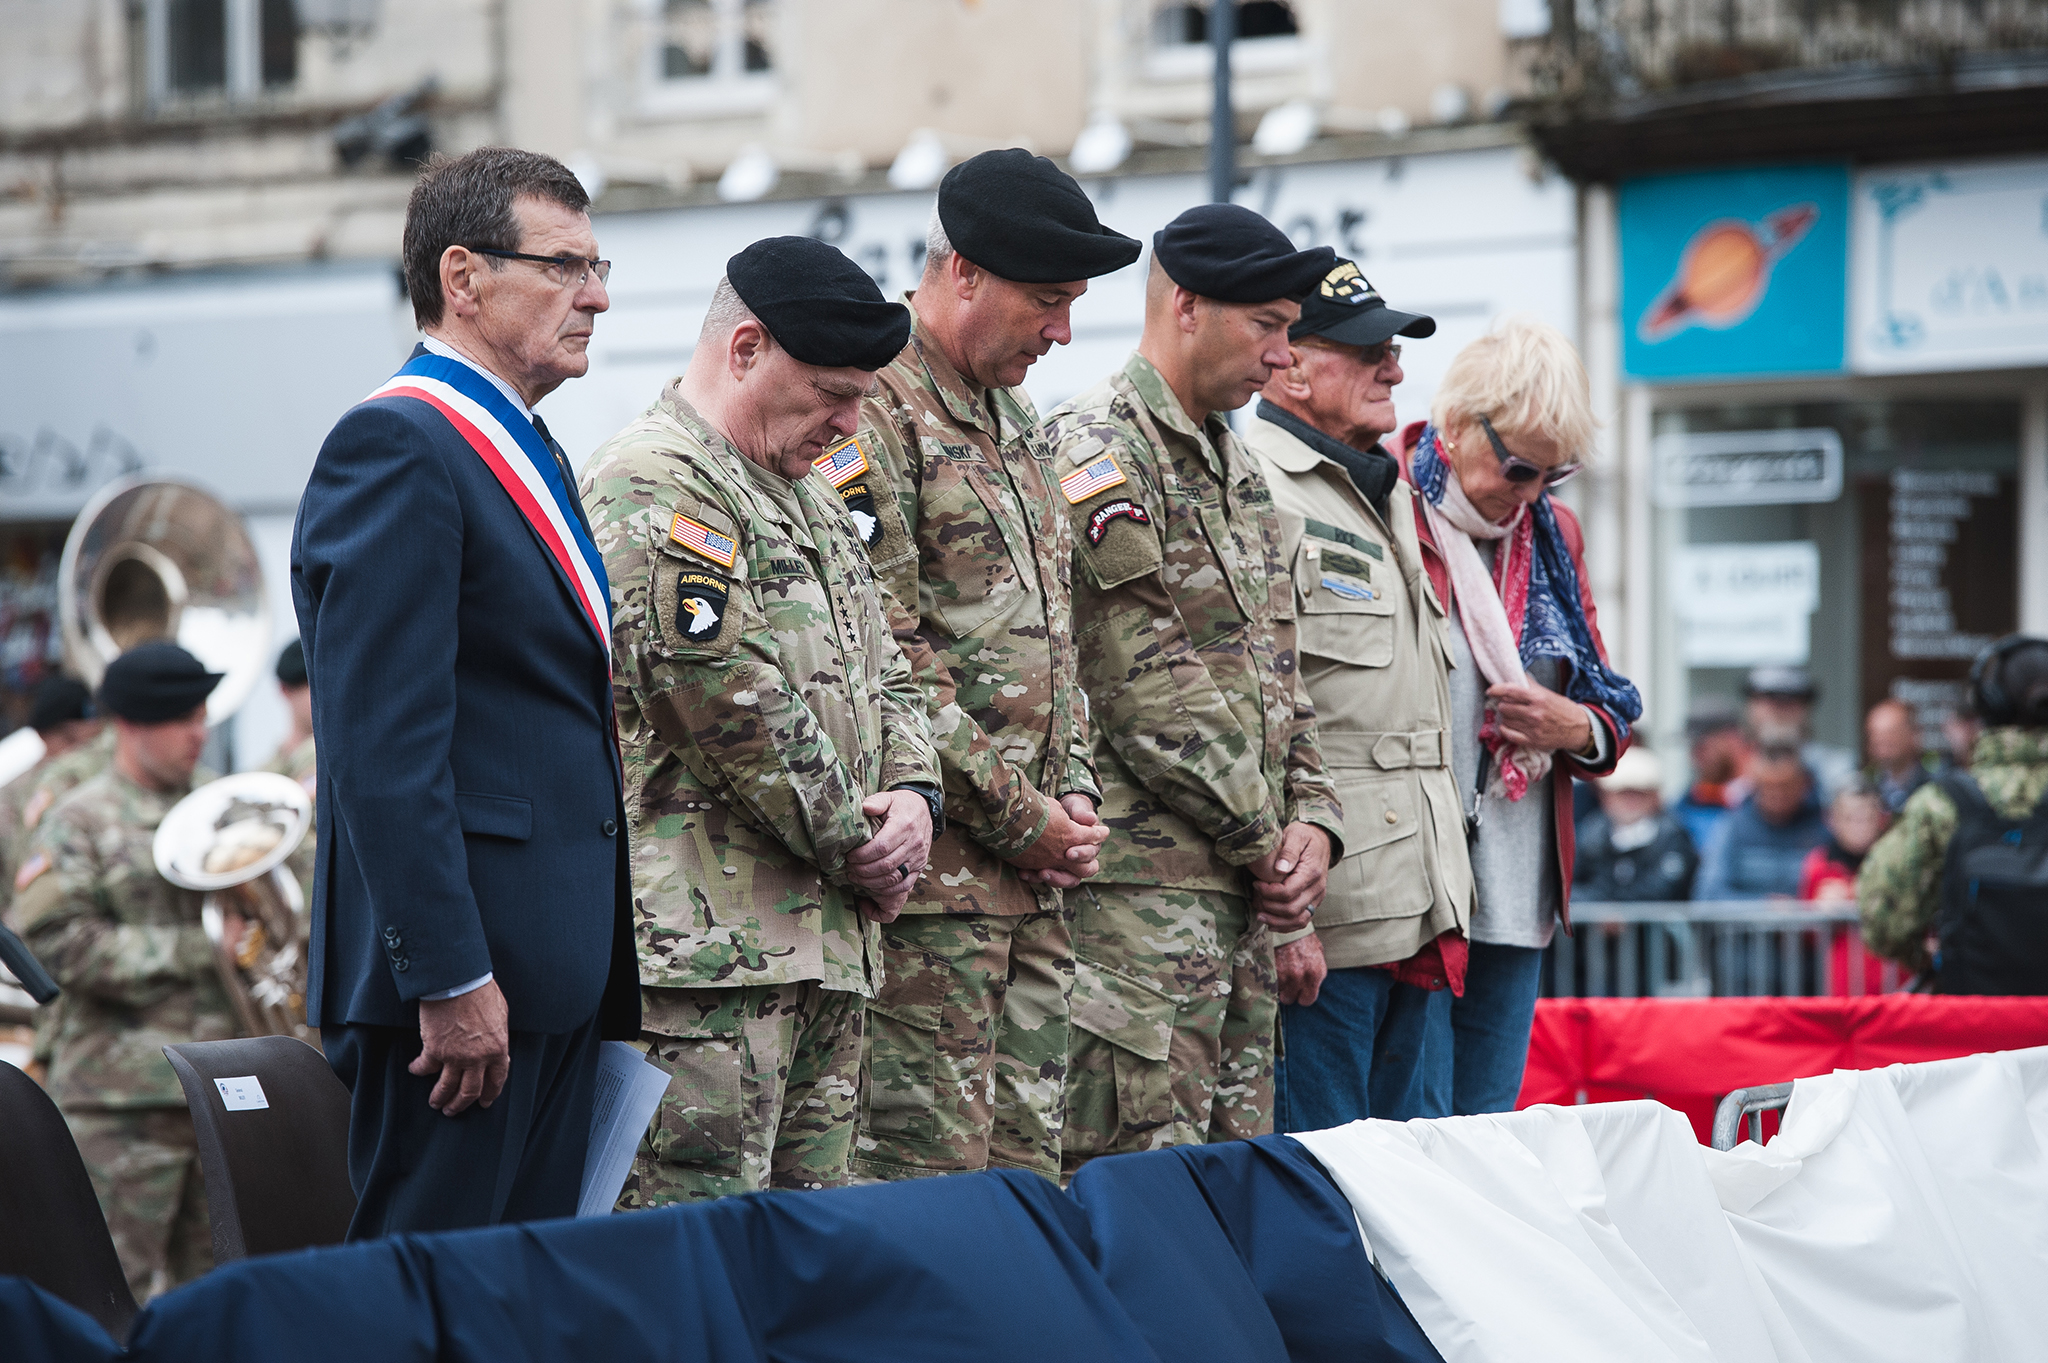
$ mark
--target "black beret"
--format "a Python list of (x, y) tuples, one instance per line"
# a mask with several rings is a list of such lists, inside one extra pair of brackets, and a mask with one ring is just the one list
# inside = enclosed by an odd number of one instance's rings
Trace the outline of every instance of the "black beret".
[(196, 657), (172, 642), (158, 641), (137, 646), (115, 659), (108, 667), (99, 687), (99, 707), (105, 712), (136, 723), (151, 724), (180, 719), (205, 702), (225, 674), (208, 672)]
[(281, 685), (291, 687), (309, 685), (309, 675), (305, 660), (302, 639), (295, 638), (282, 649), (277, 660), (275, 670), (276, 678)]
[(51, 730), (65, 723), (91, 718), (93, 714), (91, 693), (82, 683), (68, 676), (54, 675), (44, 679), (34, 690), (29, 721), (30, 727), (40, 732)]
[(1431, 316), (1393, 311), (1352, 261), (1339, 259), (1303, 302), (1300, 319), (1288, 329), (1291, 340), (1320, 335), (1346, 345), (1373, 346), (1399, 335), (1420, 339), (1433, 335), (1437, 325)]
[(1182, 213), (1153, 236), (1154, 254), (1167, 275), (1176, 283), (1198, 295), (1229, 303), (1252, 304), (1282, 299), (1299, 300), (1312, 291), (1335, 263), (1335, 251), (1326, 245), (1299, 252), (1285, 233), (1257, 213), (1236, 204), (1203, 204)]
[(736, 293), (779, 344), (801, 363), (822, 367), (877, 371), (895, 359), (909, 341), (912, 320), (906, 307), (886, 301), (872, 278), (839, 250), (814, 238), (786, 236), (757, 241), (727, 261), (726, 276)]
[(940, 184), (937, 201), (938, 216), (953, 249), (977, 266), (1005, 279), (1025, 283), (1057, 283), (1092, 278), (1119, 270), (1137, 260), (1143, 245), (1099, 223), (1092, 203), (1076, 181), (1049, 160), (1017, 148), (984, 152), (950, 169)]

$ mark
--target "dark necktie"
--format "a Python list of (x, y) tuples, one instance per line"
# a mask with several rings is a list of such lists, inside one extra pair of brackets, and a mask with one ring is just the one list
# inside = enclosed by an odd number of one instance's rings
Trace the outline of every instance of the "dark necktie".
[(567, 461), (564, 450), (553, 438), (544, 422), (537, 414), (532, 419), (534, 428), (552, 455), (560, 473), (567, 498), (586, 537), (594, 538), (578, 495), (578, 484)]

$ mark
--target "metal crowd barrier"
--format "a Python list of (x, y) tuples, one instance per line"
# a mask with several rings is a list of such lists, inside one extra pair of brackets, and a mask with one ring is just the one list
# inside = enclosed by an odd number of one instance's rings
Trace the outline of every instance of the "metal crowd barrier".
[[(1898, 992), (1910, 981), (1900, 967), (1864, 951), (1856, 905), (1841, 901), (1719, 901), (1615, 903), (1573, 900), (1573, 934), (1556, 933), (1543, 971), (1543, 992), (1550, 997), (1655, 997), (1804, 996)], [(1837, 962), (1837, 944), (1846, 942), (1845, 960)], [(1880, 961), (1875, 981), (1866, 963)], [(1837, 989), (1837, 966), (1845, 977)]]

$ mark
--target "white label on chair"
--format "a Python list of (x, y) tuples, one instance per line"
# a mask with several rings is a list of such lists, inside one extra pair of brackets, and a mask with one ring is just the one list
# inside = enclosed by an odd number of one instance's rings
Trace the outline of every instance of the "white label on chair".
[(258, 1078), (252, 1075), (232, 1078), (216, 1079), (215, 1083), (221, 1095), (226, 1112), (268, 1109), (269, 1105)]

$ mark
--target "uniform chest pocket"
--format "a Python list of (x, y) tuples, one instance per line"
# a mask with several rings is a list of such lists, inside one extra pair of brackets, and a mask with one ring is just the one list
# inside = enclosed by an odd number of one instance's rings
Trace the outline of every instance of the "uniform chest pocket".
[(917, 534), (923, 566), (920, 576), (921, 613), (933, 617), (951, 639), (978, 637), (989, 625), (1015, 611), (1034, 595), (1033, 578), (1020, 570), (1023, 529), (1016, 523), (1022, 514), (988, 465), (947, 460), (933, 468), (926, 479)]
[(1292, 575), (1297, 606), (1299, 648), (1303, 654), (1358, 666), (1383, 667), (1392, 663), (1400, 592), (1394, 573), (1359, 548), (1305, 535), (1297, 549)]

